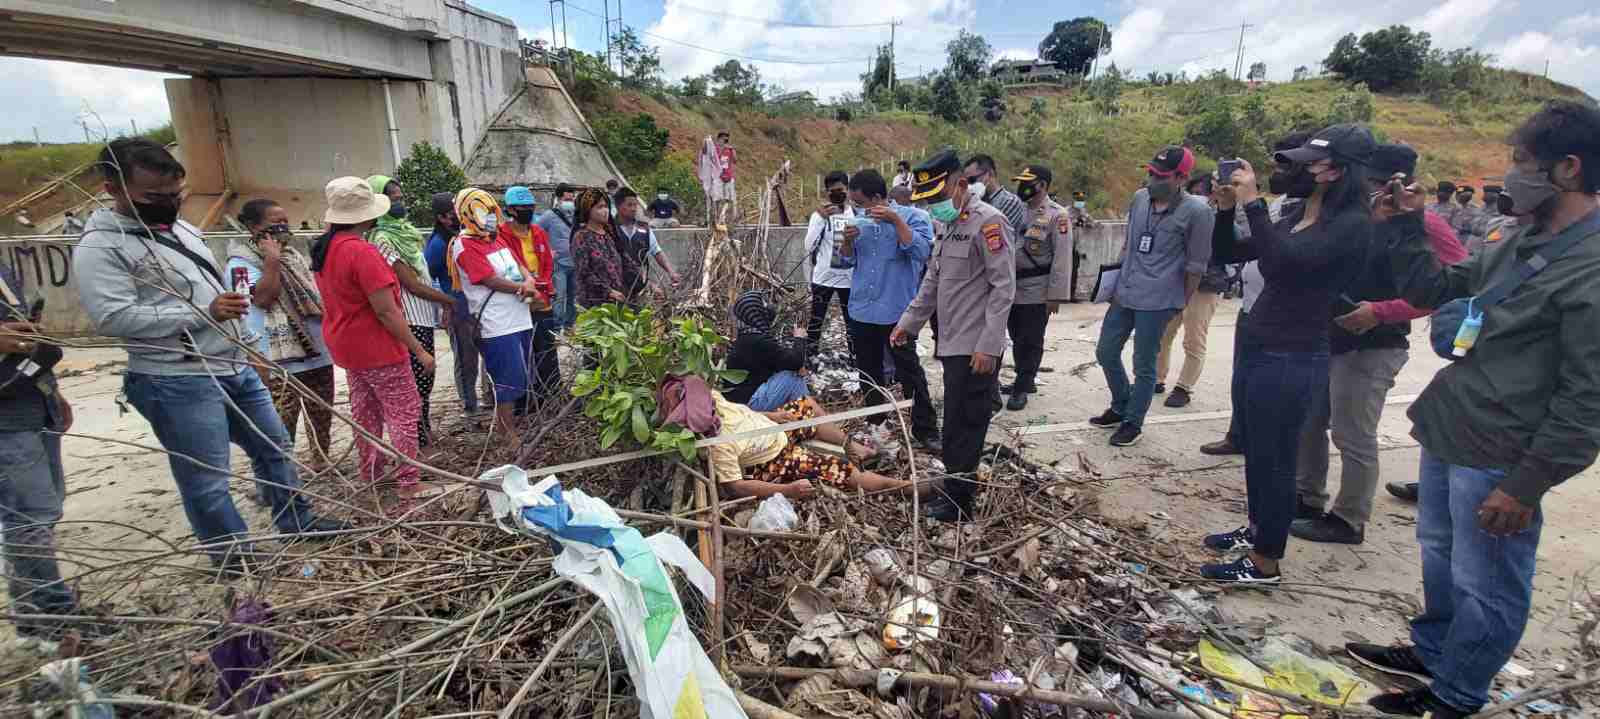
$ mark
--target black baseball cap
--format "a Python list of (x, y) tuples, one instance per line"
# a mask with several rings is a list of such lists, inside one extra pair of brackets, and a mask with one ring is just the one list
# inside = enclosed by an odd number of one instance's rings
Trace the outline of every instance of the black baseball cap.
[(1436, 190), (1436, 194), (1453, 193), (1457, 187), (1452, 181), (1440, 181), (1437, 186)]
[(1170, 177), (1176, 174), (1188, 175), (1193, 170), (1195, 163), (1195, 158), (1192, 152), (1186, 147), (1174, 145), (1166, 147), (1153, 158), (1147, 165), (1147, 172), (1159, 177)]
[(1328, 127), (1316, 133), (1299, 148), (1274, 153), (1274, 160), (1280, 164), (1307, 164), (1330, 158), (1343, 163), (1368, 165), (1378, 144), (1369, 129), (1357, 124), (1345, 123)]
[(432, 195), (430, 199), (432, 212), (435, 216), (448, 214), (454, 210), (455, 205), (453, 193), (445, 192), (440, 192)]
[(1041, 165), (1027, 165), (1019, 175), (1013, 177), (1012, 180), (1016, 182), (1041, 182), (1047, 185), (1053, 183), (1053, 172), (1048, 168)]
[(925, 160), (913, 169), (913, 190), (912, 201), (918, 201), (938, 195), (944, 191), (946, 183), (952, 173), (958, 173), (963, 166), (955, 149), (947, 148)]
[(1418, 159), (1418, 154), (1414, 149), (1404, 144), (1390, 143), (1384, 143), (1376, 146), (1372, 156), (1370, 166), (1376, 176), (1386, 178), (1397, 173), (1409, 176), (1414, 175)]

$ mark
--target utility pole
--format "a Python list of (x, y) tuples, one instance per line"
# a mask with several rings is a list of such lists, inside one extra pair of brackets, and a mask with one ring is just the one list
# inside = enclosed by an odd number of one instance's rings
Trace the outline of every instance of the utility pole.
[(137, 126), (136, 119), (130, 118), (130, 124), (132, 131), (132, 135), (136, 136), (140, 133)]
[(1548, 57), (1545, 65), (1544, 78), (1548, 81), (1549, 77), (1550, 59), (1549, 61)]
[(890, 55), (889, 77), (888, 80), (891, 98), (895, 87), (895, 31), (900, 22), (892, 19), (890, 24), (891, 30)]
[(38, 129), (35, 125), (33, 128), (33, 135), (34, 133), (36, 147), (42, 147), (43, 145)]
[(603, 8), (603, 20), (606, 64), (608, 70), (612, 70), (612, 51), (610, 9), (610, 0), (602, 0)]
[(1254, 26), (1241, 21), (1241, 29), (1238, 43), (1235, 70), (1235, 81), (1241, 80), (1242, 66), (1242, 57), (1243, 43), (1246, 29)]
[(1098, 67), (1098, 62), (1101, 56), (1106, 27), (1102, 21), (1095, 55), (1091, 62), (1091, 66), (1089, 75), (1089, 79), (1093, 78)]

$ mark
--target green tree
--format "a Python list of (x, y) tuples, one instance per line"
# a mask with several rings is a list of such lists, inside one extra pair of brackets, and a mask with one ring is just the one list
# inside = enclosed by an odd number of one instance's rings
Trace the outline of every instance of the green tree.
[(1292, 80), (1294, 82), (1299, 82), (1309, 78), (1310, 76), (1310, 71), (1306, 66), (1302, 65), (1294, 68)]
[(402, 187), (410, 222), (419, 227), (431, 227), (434, 221), (431, 210), (431, 199), (434, 194), (442, 192), (456, 193), (467, 186), (467, 179), (462, 169), (453, 162), (443, 150), (427, 142), (418, 142), (411, 147), (409, 154), (395, 170), (393, 177)]
[(1114, 114), (1117, 110), (1117, 101), (1125, 86), (1126, 82), (1122, 73), (1113, 62), (1107, 69), (1092, 81), (1089, 87), (1088, 94), (1092, 100), (1097, 111), (1104, 116)]
[(963, 29), (958, 32), (958, 36), (947, 43), (947, 64), (945, 70), (956, 80), (964, 82), (976, 81), (986, 76), (993, 56), (993, 49), (981, 35), (974, 34)]
[(736, 104), (751, 105), (759, 104), (763, 98), (762, 85), (759, 70), (753, 65), (742, 65), (737, 59), (731, 59), (712, 69), (709, 77), (711, 88), (716, 99)]
[(1085, 76), (1097, 55), (1109, 53), (1111, 49), (1112, 32), (1104, 22), (1092, 17), (1079, 17), (1072, 20), (1056, 22), (1051, 31), (1038, 45), (1039, 58), (1055, 63), (1058, 68), (1066, 72)]
[(949, 71), (939, 73), (932, 83), (929, 109), (932, 114), (948, 122), (955, 123), (966, 122), (971, 116), (971, 106), (966, 100), (964, 89), (961, 84)]
[(863, 97), (872, 98), (877, 97), (880, 91), (886, 91), (891, 83), (893, 75), (893, 63), (890, 48), (886, 45), (879, 45), (877, 49), (872, 70), (861, 75)]
[(622, 171), (629, 174), (647, 171), (656, 166), (664, 156), (669, 137), (669, 131), (658, 127), (653, 117), (645, 112), (632, 115), (616, 114), (603, 114), (597, 117), (593, 125), (597, 140)]
[(633, 29), (626, 27), (612, 39), (613, 50), (619, 55), (624, 72), (624, 81), (635, 87), (660, 88), (662, 68), (658, 47), (645, 45)]
[(681, 84), (677, 93), (686, 98), (699, 99), (707, 97), (709, 86), (709, 78), (705, 75), (686, 77), (681, 80)]
[(1406, 92), (1418, 89), (1423, 70), (1430, 56), (1431, 38), (1428, 33), (1415, 31), (1404, 25), (1395, 25), (1367, 33), (1358, 39), (1351, 33), (1340, 39), (1323, 62), (1324, 68), (1351, 83), (1364, 83), (1374, 92)]
[(1246, 78), (1253, 81), (1265, 81), (1267, 73), (1267, 65), (1263, 62), (1255, 62), (1250, 67)]

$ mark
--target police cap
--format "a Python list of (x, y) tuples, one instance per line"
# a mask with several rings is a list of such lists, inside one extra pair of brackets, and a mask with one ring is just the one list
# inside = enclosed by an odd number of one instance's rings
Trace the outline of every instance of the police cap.
[(1040, 182), (1049, 186), (1053, 181), (1053, 174), (1050, 169), (1042, 165), (1029, 165), (1018, 175), (1013, 177), (1012, 180), (1019, 183), (1028, 182)]
[(947, 148), (925, 160), (913, 169), (913, 189), (912, 202), (931, 198), (944, 192), (947, 180), (951, 179), (951, 174), (960, 171), (962, 165), (955, 149)]

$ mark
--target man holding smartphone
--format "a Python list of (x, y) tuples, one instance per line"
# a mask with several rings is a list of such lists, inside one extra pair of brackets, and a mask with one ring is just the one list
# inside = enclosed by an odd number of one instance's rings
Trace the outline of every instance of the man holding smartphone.
[(855, 217), (855, 208), (849, 201), (848, 174), (836, 169), (825, 176), (824, 185), (828, 200), (811, 215), (805, 237), (805, 244), (812, 267), (811, 278), (811, 312), (807, 330), (807, 342), (810, 353), (815, 353), (820, 342), (830, 303), (837, 298), (841, 317), (847, 318), (853, 265), (837, 244), (842, 239), (842, 228), (834, 225)]

